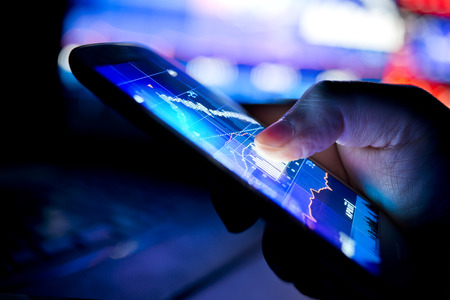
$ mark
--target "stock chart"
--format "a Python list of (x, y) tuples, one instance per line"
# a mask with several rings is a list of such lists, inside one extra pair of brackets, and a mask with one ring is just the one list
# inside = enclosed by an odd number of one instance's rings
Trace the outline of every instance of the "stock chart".
[(315, 231), (348, 256), (372, 273), (377, 273), (380, 260), (377, 229), (377, 212), (373, 206), (309, 159), (303, 159), (287, 163), (274, 161), (255, 150), (254, 137), (265, 128), (260, 123), (246, 113), (244, 109), (230, 99), (209, 90), (177, 68), (169, 64), (136, 60), (120, 64), (101, 66), (96, 70), (129, 96), (130, 101), (135, 101), (152, 116), (188, 140), (270, 199), (311, 229)]

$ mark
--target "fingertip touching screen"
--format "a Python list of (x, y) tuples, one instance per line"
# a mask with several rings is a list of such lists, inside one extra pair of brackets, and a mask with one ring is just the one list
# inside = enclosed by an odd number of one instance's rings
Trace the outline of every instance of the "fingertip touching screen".
[(376, 208), (310, 160), (304, 159), (285, 163), (273, 161), (254, 150), (254, 137), (265, 128), (246, 113), (241, 107), (227, 97), (215, 94), (177, 68), (168, 63), (149, 59), (133, 61), (119, 64), (98, 66), (95, 70), (131, 97), (129, 101), (135, 101), (159, 120), (189, 140), (194, 144), (292, 215), (302, 223), (321, 236), (372, 274), (379, 273), (380, 260), (378, 230), (378, 212)]

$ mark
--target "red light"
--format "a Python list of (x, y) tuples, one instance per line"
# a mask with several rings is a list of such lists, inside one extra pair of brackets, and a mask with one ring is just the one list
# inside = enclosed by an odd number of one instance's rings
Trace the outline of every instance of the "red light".
[(427, 91), (439, 100), (445, 105), (450, 108), (450, 84), (446, 84), (432, 81), (427, 79), (420, 75), (420, 73), (417, 69), (408, 47), (405, 47), (397, 53), (391, 55), (390, 59), (385, 68), (382, 82), (386, 83), (415, 85)]
[(437, 15), (450, 17), (450, 1), (446, 0), (398, 0), (399, 5), (408, 10), (415, 12), (427, 14), (433, 14)]

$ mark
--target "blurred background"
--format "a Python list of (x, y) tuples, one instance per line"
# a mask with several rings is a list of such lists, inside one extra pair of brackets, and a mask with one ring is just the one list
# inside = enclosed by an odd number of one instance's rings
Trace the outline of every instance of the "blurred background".
[(349, 80), (365, 80), (416, 84), (428, 90), (448, 105), (450, 101), (448, 85), (450, 78), (450, 31), (448, 18), (450, 5), (448, 1), (404, 0), (283, 0), (279, 1), (195, 0), (181, 1), (103, 0), (85, 1), (73, 1), (64, 19), (61, 42), (64, 49), (59, 65), (67, 71), (64, 56), (75, 45), (97, 42), (134, 41), (147, 45), (165, 55), (176, 58), (185, 65), (188, 73), (207, 85), (220, 89), (238, 101), (245, 103), (265, 103), (288, 98), (296, 99), (314, 82), (324, 79)]
[(291, 285), (278, 279), (265, 264), (260, 247), (263, 223), (238, 236), (227, 232), (211, 206), (209, 190), (204, 183), (208, 176), (197, 171), (197, 163), (167, 144), (156, 141), (143, 134), (102, 103), (75, 80), (67, 63), (68, 53), (77, 45), (101, 42), (138, 42), (180, 62), (191, 75), (206, 85), (222, 91), (249, 108), (267, 106), (289, 107), (308, 87), (320, 80), (363, 80), (416, 85), (425, 89), (450, 108), (450, 2), (445, 0), (184, 0), (68, 0), (49, 3), (8, 3), (3, 10), (12, 16), (4, 24), (3, 49), (4, 95), (0, 103), (2, 150), (0, 157), (0, 183), (2, 248), (0, 252), (0, 294), (43, 295), (57, 297), (128, 299), (274, 299), (298, 299), (303, 297)]

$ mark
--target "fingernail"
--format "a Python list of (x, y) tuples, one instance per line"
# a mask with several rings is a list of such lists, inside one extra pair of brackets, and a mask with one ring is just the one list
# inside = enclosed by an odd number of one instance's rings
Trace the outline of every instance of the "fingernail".
[(255, 139), (255, 143), (261, 146), (276, 148), (282, 147), (286, 144), (291, 141), (294, 135), (294, 128), (292, 123), (288, 120), (282, 119), (273, 124), (267, 128), (257, 135)]

